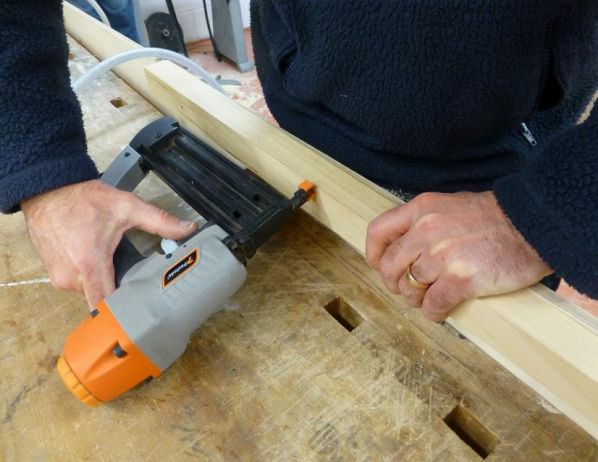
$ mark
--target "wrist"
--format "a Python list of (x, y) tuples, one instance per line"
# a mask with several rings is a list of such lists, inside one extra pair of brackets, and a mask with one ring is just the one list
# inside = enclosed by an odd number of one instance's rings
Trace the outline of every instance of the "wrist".
[[(62, 204), (68, 205), (81, 200), (80, 194), (86, 191), (93, 182), (97, 182), (99, 180), (90, 180), (85, 182), (71, 184), (47, 191), (22, 201), (20, 204), (21, 209), (26, 219), (38, 213), (42, 213), (49, 208), (56, 209)], [(86, 185), (85, 189), (80, 189), (80, 185)]]

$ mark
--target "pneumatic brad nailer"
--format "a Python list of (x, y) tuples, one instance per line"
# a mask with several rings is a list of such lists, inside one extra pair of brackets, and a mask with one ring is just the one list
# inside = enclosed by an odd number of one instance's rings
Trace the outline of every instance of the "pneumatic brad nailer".
[(241, 168), (180, 127), (173, 119), (165, 117), (146, 126), (119, 155), (102, 175), (103, 182), (131, 192), (151, 170), (155, 173), (202, 216), (209, 221), (193, 235), (166, 252), (156, 252), (145, 259), (125, 237), (120, 244), (114, 258), (118, 289), (97, 305), (88, 318), (67, 337), (64, 353), (58, 362), (58, 370), (67, 387), (84, 403), (93, 406), (110, 401), (140, 383), (158, 376), (182, 354), (192, 333), (241, 287), (246, 277), (245, 265), (259, 246), (291, 219), (296, 210), (315, 196), (314, 186), (307, 181), (301, 184), (291, 199), (287, 199), (261, 180)]

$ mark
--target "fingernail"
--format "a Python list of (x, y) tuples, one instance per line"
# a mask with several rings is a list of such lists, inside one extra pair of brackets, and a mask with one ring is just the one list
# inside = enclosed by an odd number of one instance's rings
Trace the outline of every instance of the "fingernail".
[(179, 225), (181, 228), (186, 229), (195, 226), (195, 222), (194, 221), (180, 220)]

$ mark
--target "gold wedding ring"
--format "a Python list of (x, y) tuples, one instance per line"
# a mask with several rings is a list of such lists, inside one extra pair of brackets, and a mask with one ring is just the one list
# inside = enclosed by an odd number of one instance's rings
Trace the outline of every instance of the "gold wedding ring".
[(407, 271), (406, 273), (408, 282), (413, 286), (418, 289), (425, 290), (430, 286), (430, 284), (426, 284), (419, 281), (412, 275), (411, 270), (413, 264), (411, 264), (407, 267)]

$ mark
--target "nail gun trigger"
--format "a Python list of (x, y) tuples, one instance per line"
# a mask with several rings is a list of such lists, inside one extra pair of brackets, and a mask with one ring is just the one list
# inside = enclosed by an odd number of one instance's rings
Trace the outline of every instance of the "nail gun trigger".
[(179, 245), (176, 241), (169, 239), (163, 238), (160, 245), (162, 250), (163, 250), (164, 254), (171, 254), (175, 252), (178, 249)]

